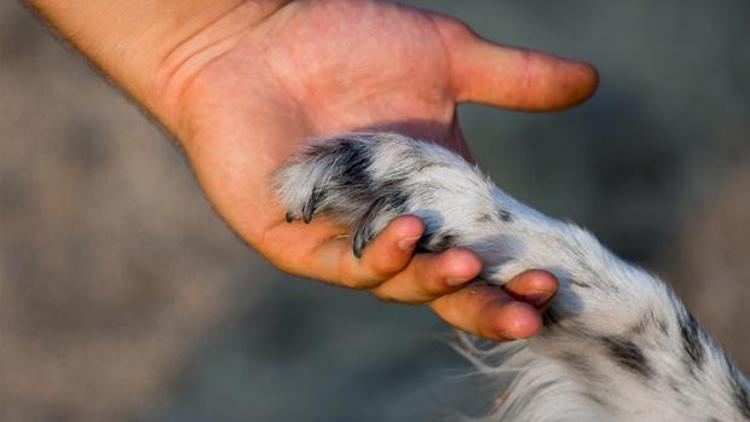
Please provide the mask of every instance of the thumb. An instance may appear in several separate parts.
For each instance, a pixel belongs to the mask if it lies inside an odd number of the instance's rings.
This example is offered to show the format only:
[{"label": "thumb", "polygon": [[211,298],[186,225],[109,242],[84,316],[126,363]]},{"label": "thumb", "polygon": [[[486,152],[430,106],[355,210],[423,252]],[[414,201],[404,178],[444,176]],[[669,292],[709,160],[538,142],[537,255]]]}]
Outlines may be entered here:
[{"label": "thumb", "polygon": [[454,94],[459,102],[475,102],[508,109],[530,111],[547,111],[561,109],[577,105],[590,97],[594,92],[598,83],[598,75],[596,69],[587,64],[563,59],[546,54],[522,49],[510,48],[483,40],[461,23],[448,18],[436,17],[435,23],[445,43],[451,67],[451,78]]}]

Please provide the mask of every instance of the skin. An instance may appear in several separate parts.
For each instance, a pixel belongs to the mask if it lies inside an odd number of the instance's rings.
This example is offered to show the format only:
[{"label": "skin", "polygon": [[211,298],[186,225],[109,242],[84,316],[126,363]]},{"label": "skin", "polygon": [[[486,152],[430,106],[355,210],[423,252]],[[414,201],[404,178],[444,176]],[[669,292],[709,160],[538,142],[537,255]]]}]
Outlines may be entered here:
[{"label": "skin", "polygon": [[414,248],[424,228],[421,220],[407,215],[392,222],[357,260],[353,255],[346,232],[319,219],[306,226],[301,222],[287,223],[267,178],[307,139],[354,130],[393,130],[444,145],[471,159],[455,114],[460,102],[477,102],[512,110],[549,111],[574,106],[591,96],[597,84],[597,72],[588,65],[525,50],[511,49],[482,40],[453,18],[383,2],[352,0],[286,1],[224,1],[184,0],[180,2],[111,2],[107,0],[39,0],[31,3],[48,21],[171,132],[182,146],[203,190],[219,214],[242,239],[284,272],[370,292],[384,300],[430,306],[440,317],[457,328],[494,340],[525,338],[537,333],[541,326],[540,314],[557,289],[555,277],[539,270],[518,275],[505,288],[469,283],[482,269],[477,254],[457,247],[440,254],[414,254]]}]

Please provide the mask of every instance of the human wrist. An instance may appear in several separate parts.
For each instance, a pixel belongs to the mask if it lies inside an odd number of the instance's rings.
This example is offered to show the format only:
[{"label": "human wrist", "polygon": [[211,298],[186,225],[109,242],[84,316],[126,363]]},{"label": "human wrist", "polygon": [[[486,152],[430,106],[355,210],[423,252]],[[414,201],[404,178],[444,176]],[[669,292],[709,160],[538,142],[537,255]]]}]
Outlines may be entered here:
[{"label": "human wrist", "polygon": [[290,1],[288,0],[184,0],[177,2],[165,2],[142,0],[127,2],[111,2],[107,0],[29,0],[29,4],[34,8],[59,32],[112,80],[153,114],[172,132],[176,123],[175,110],[181,87],[207,63],[232,47],[234,42]]}]

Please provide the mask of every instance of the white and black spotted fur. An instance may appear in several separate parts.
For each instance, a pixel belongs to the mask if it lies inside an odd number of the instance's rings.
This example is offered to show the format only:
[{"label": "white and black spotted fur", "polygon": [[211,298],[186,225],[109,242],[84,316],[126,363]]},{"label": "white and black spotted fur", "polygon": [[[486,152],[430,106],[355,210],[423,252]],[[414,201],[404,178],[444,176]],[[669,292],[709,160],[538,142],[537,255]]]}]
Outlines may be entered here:
[{"label": "white and black spotted fur", "polygon": [[352,133],[312,143],[273,176],[287,211],[287,220],[301,219],[308,223],[314,216],[324,216],[351,230],[354,254],[359,256],[368,243],[394,218],[407,213],[422,218],[427,228],[420,247],[435,253],[457,245],[476,250],[485,262],[480,280],[501,285],[516,275],[529,269],[545,269],[559,277],[560,289],[547,314],[543,331],[533,339],[495,346],[488,352],[481,352],[483,358],[504,357],[499,365],[480,363],[483,372],[500,377],[512,372],[514,379],[487,420],[550,421],[750,421],[749,382],[727,359],[665,284],[638,267],[626,263],[601,246],[591,234],[576,226],[551,219],[511,198],[467,162],[445,149],[393,133]]}]

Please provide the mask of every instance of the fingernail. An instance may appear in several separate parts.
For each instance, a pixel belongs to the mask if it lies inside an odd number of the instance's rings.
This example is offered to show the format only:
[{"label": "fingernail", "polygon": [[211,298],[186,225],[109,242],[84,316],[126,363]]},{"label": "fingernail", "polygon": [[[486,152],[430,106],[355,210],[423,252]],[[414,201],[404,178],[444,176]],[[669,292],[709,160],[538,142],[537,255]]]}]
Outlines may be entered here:
[{"label": "fingernail", "polygon": [[401,239],[398,243],[398,247],[402,250],[406,251],[410,251],[413,250],[417,242],[420,238],[421,237],[409,237],[411,238],[407,238]]},{"label": "fingernail", "polygon": [[536,307],[540,306],[547,302],[552,296],[552,292],[540,292],[536,293],[532,293],[525,295],[524,300],[528,303]]}]

